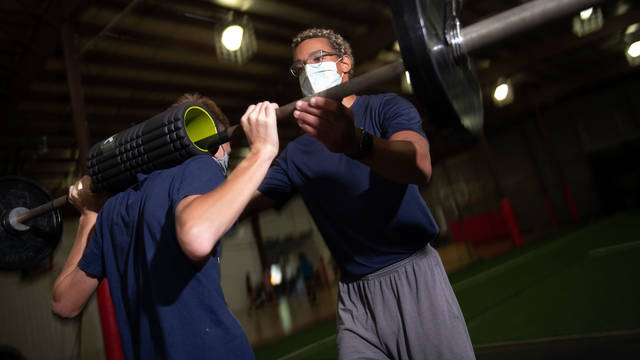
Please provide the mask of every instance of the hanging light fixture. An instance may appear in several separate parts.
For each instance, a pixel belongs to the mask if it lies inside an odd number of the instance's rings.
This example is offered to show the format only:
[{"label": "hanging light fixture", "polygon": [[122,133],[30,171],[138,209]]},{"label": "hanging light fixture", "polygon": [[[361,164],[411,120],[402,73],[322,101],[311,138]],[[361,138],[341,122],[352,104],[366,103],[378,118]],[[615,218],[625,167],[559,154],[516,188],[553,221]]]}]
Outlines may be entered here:
[{"label": "hanging light fixture", "polygon": [[598,30],[603,27],[604,21],[603,14],[601,8],[597,7],[592,7],[583,10],[577,15],[573,18],[572,27],[573,32],[579,37],[589,34]]},{"label": "hanging light fixture", "polygon": [[640,23],[636,23],[627,27],[624,37],[625,49],[625,55],[629,64],[632,66],[636,66],[640,64]]},{"label": "hanging light fixture", "polygon": [[509,104],[513,102],[514,96],[513,89],[510,79],[499,79],[495,88],[492,96],[494,103],[498,106],[504,106]]},{"label": "hanging light fixture", "polygon": [[253,54],[257,51],[257,45],[254,28],[246,15],[238,18],[231,12],[227,19],[217,24],[214,30],[214,36],[217,58],[221,61],[231,63],[242,64],[249,60]]}]

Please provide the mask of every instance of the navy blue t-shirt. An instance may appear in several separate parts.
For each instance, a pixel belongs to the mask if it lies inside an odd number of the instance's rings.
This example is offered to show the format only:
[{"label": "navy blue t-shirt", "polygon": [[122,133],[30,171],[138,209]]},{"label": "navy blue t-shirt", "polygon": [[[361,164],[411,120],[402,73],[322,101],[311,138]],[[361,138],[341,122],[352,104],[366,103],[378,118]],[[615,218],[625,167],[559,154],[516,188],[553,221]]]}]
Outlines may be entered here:
[{"label": "navy blue t-shirt", "polygon": [[[306,133],[289,143],[273,164],[258,191],[275,200],[281,206],[295,193],[300,193],[326,243],[340,268],[347,276],[360,276],[368,274],[408,257],[437,236],[439,230],[420,193],[417,185],[398,184],[382,177],[365,165],[342,154],[330,152],[324,145]],[[387,139],[399,131],[410,130],[425,136],[422,128],[420,115],[411,103],[395,94],[358,96],[351,108],[355,118],[355,125],[379,137]]]},{"label": "navy blue t-shirt", "polygon": [[219,279],[219,244],[215,247],[213,256],[201,267],[194,265],[183,253],[177,241],[175,225],[175,207],[185,196],[209,192],[226,180],[222,169],[212,157],[203,155],[194,157],[175,167],[139,176],[137,184],[109,199],[100,211],[93,234],[79,263],[80,269],[95,277],[108,279],[124,353],[126,359],[202,359],[207,358],[232,359],[254,359],[253,352],[241,327],[226,305]]}]

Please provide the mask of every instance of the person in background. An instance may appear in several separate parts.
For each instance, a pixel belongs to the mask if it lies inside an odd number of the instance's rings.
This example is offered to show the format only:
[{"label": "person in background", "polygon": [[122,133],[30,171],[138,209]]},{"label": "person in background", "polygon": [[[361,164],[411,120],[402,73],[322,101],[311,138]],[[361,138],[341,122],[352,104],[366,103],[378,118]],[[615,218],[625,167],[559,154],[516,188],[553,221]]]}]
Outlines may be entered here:
[{"label": "person in background", "polygon": [[317,301],[316,288],[316,284],[314,268],[313,264],[308,259],[304,252],[299,252],[299,260],[298,271],[299,275],[303,278],[308,299],[311,305],[316,305]]}]

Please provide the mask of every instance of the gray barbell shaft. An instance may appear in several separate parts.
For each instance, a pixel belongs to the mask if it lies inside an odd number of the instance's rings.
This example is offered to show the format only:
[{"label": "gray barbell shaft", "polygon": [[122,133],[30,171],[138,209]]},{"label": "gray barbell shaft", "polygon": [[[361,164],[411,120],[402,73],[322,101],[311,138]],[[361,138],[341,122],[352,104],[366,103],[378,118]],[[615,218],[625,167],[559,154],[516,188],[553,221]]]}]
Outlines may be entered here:
[{"label": "gray barbell shaft", "polygon": [[538,26],[541,24],[588,8],[605,0],[534,0],[468,26],[461,30],[464,49],[469,53],[496,43],[506,38],[512,37],[513,35]]},{"label": "gray barbell shaft", "polygon": [[15,222],[22,224],[27,221],[44,214],[53,211],[67,203],[68,199],[68,195],[63,195],[51,201],[36,207],[25,212],[20,214],[16,215]]}]

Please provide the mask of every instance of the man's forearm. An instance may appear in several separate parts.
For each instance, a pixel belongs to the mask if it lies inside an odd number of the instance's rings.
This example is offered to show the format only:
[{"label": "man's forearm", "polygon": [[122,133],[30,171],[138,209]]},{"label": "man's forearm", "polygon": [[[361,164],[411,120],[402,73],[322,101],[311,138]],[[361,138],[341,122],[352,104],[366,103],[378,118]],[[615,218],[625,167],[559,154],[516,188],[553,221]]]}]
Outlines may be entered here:
[{"label": "man's forearm", "polygon": [[391,139],[387,140],[374,136],[370,154],[359,160],[370,167],[379,174],[388,179],[395,182],[405,184],[414,184],[423,185],[428,183],[431,175],[431,166],[427,143],[413,137],[420,135],[408,135],[408,140],[406,134],[394,134]]}]

